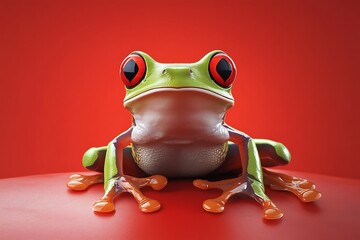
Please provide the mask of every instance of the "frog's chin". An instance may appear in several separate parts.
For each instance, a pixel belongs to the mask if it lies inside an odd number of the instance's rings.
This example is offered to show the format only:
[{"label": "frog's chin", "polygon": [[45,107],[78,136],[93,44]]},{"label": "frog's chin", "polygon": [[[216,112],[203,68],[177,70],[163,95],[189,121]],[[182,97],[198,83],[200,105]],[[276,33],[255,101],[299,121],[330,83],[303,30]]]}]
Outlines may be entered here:
[{"label": "frog's chin", "polygon": [[234,100],[231,98],[226,97],[206,89],[199,88],[193,87],[162,87],[164,88],[159,88],[151,89],[140,94],[132,98],[125,100],[124,103],[125,108],[127,108],[133,103],[137,101],[142,98],[146,97],[146,96],[163,92],[172,92],[170,91],[179,92],[183,91],[190,92],[194,92],[194,94],[200,93],[208,95],[218,99],[220,101],[218,102],[223,102],[227,107],[228,108],[232,107],[234,104]]}]

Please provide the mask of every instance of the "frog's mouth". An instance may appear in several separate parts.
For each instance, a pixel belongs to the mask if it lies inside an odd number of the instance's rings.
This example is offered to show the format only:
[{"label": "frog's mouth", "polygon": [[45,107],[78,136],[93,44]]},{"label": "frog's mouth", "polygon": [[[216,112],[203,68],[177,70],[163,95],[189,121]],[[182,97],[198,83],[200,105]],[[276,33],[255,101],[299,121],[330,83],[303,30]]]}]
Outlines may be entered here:
[{"label": "frog's mouth", "polygon": [[[133,97],[124,101],[124,104],[125,108],[131,107],[132,103],[139,101],[139,99],[146,97],[153,94],[158,94],[162,92],[194,92],[194,94],[199,94],[197,93],[208,95],[206,96],[212,97],[219,100],[219,102],[223,102],[227,109],[232,107],[234,104],[234,100],[231,98],[226,97],[212,91],[200,88],[192,87],[178,87],[180,88],[172,87],[162,87],[164,88],[159,88],[151,89]],[[166,101],[166,98],[164,98],[164,101]],[[181,101],[181,99],[178,100]]]}]

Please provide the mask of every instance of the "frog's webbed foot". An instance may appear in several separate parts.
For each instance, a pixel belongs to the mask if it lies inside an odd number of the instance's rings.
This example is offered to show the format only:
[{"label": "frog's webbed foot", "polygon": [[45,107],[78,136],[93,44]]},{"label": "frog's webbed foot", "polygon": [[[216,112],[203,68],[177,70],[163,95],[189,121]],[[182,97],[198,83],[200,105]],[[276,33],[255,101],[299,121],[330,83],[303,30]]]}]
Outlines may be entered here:
[{"label": "frog's webbed foot", "polygon": [[113,200],[119,193],[124,192],[128,192],[132,194],[137,202],[141,211],[146,213],[151,212],[157,211],[161,206],[159,202],[144,196],[140,189],[144,187],[149,186],[156,190],[160,190],[165,187],[167,183],[167,179],[163,176],[159,175],[154,175],[149,177],[143,178],[138,178],[126,175],[120,177],[115,181],[114,185],[109,192],[104,195],[101,199],[94,203],[93,210],[97,212],[110,212],[115,209],[114,205]]},{"label": "frog's webbed foot", "polygon": [[224,211],[225,205],[228,199],[233,195],[238,193],[242,193],[247,195],[251,197],[261,204],[263,208],[263,217],[266,219],[277,219],[282,218],[283,214],[272,202],[265,194],[263,188],[262,184],[254,180],[248,178],[242,177],[236,177],[238,178],[229,179],[218,181],[211,182],[206,180],[201,180],[199,179],[194,181],[193,184],[197,187],[204,190],[214,188],[221,189],[223,192],[218,198],[205,200],[203,204],[203,207],[206,211],[214,213],[220,213]]},{"label": "frog's webbed foot", "polygon": [[103,181],[103,177],[104,177],[103,173],[98,173],[94,175],[89,175],[75,174],[71,175],[67,184],[68,188],[72,190],[76,190],[79,191],[87,189],[90,186],[97,183],[102,183]]},{"label": "frog's webbed foot", "polygon": [[321,197],[321,193],[317,191],[315,185],[311,182],[305,179],[298,178],[294,177],[284,174],[280,173],[272,172],[264,168],[263,167],[263,172],[264,180],[265,184],[270,185],[271,188],[275,190],[286,191],[292,192],[295,195],[303,202],[313,202]]}]

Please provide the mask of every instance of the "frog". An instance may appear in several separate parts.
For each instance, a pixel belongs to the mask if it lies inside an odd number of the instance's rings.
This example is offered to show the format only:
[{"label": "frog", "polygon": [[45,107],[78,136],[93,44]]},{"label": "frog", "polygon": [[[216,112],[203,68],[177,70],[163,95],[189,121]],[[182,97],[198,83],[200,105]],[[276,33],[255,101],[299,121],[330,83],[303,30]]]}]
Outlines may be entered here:
[{"label": "frog", "polygon": [[92,205],[93,211],[103,213],[115,211],[114,199],[122,193],[127,192],[133,195],[141,211],[147,213],[155,212],[161,208],[160,202],[144,195],[140,188],[149,187],[155,190],[162,190],[167,184],[169,179],[193,179],[193,185],[200,189],[219,189],[223,191],[217,198],[205,200],[202,205],[204,210],[211,213],[222,213],[230,197],[239,194],[246,195],[260,204],[264,219],[273,220],[282,218],[284,214],[265,193],[265,185],[276,190],[291,192],[304,202],[313,202],[321,197],[321,193],[316,189],[315,184],[307,180],[271,170],[268,168],[289,164],[291,157],[289,150],[281,143],[272,140],[252,138],[245,133],[230,126],[225,123],[226,112],[235,105],[231,90],[238,71],[234,62],[223,50],[215,50],[208,53],[195,63],[160,63],[142,51],[133,51],[121,63],[119,74],[126,92],[123,104],[132,116],[132,126],[114,138],[107,146],[93,147],[86,151],[82,160],[84,167],[97,173],[91,175],[85,174],[74,174],[70,176],[67,185],[69,189],[81,191],[96,183],[104,183],[104,195]]}]

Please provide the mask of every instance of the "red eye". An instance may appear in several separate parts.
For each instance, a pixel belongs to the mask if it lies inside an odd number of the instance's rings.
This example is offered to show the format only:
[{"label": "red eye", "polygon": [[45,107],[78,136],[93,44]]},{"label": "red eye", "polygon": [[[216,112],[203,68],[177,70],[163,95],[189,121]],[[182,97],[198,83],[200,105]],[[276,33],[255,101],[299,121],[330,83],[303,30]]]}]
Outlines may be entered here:
[{"label": "red eye", "polygon": [[236,74],[236,68],[234,63],[230,57],[223,53],[218,53],[212,57],[209,63],[209,72],[212,79],[219,85],[223,87],[229,87],[233,82],[235,78]]},{"label": "red eye", "polygon": [[122,80],[127,88],[131,88],[137,85],[144,78],[146,71],[146,64],[144,60],[140,55],[136,54],[132,54],[127,57],[124,60],[121,65],[120,70],[120,76]]}]

